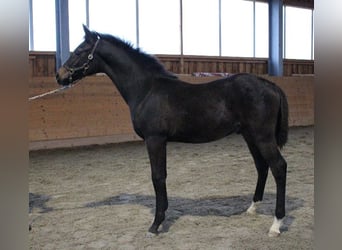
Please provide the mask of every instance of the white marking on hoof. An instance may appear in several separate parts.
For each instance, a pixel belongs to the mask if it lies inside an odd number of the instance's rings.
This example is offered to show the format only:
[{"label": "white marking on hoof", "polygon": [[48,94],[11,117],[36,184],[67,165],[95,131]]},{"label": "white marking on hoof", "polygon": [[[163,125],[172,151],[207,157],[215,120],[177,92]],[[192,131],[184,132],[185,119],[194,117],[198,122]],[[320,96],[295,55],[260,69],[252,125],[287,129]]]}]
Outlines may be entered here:
[{"label": "white marking on hoof", "polygon": [[278,219],[275,217],[272,225],[269,231],[268,236],[271,237],[276,237],[280,235],[280,228],[283,224],[283,219]]},{"label": "white marking on hoof", "polygon": [[252,203],[248,209],[247,209],[246,213],[252,215],[256,214],[256,210],[258,206],[261,202],[260,201],[258,202],[252,202]]}]

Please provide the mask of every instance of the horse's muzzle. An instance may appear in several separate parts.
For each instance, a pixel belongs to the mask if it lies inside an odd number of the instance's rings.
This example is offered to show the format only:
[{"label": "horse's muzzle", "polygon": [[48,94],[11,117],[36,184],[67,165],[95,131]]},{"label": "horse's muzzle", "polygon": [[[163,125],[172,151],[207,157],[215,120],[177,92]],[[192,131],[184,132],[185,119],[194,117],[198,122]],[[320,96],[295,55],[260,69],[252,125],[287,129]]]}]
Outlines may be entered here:
[{"label": "horse's muzzle", "polygon": [[56,81],[57,79],[58,84],[65,86],[65,85],[69,85],[71,83],[70,80],[70,76],[71,76],[69,71],[64,67],[61,67],[57,72],[56,77]]}]

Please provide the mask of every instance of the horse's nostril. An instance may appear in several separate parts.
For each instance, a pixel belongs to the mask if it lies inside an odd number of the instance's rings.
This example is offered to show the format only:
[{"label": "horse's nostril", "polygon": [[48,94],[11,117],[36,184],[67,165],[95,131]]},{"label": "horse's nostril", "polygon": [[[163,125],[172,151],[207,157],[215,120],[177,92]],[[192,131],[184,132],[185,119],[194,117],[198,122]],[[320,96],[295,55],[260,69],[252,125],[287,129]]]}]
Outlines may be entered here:
[{"label": "horse's nostril", "polygon": [[60,81],[60,77],[58,73],[57,73],[55,77],[57,82],[59,83]]},{"label": "horse's nostril", "polygon": [[63,79],[59,73],[57,73],[55,77],[58,84],[63,85]]},{"label": "horse's nostril", "polygon": [[69,84],[69,80],[70,76],[68,75],[70,75],[68,71],[63,67],[61,67],[56,73],[55,77],[57,82],[61,85],[65,85]]}]

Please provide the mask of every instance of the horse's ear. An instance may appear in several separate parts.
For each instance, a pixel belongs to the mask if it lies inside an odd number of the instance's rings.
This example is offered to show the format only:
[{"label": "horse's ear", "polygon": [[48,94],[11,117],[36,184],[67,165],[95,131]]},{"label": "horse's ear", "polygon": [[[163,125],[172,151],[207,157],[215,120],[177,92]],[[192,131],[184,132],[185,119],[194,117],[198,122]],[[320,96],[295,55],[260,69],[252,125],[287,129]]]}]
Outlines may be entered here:
[{"label": "horse's ear", "polygon": [[97,35],[96,33],[89,30],[87,26],[83,24],[83,28],[85,33],[85,40],[90,41],[98,40],[97,39]]}]

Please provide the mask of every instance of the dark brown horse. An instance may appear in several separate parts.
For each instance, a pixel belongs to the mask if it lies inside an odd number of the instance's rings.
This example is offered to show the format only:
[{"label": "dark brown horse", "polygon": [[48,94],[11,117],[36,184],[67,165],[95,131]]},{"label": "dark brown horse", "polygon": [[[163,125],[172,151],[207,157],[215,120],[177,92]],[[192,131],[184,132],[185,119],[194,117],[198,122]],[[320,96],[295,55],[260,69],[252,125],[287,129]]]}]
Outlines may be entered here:
[{"label": "dark brown horse", "polygon": [[288,107],[287,100],[282,90],[270,81],[250,74],[238,74],[208,83],[195,85],[184,82],[169,72],[153,57],[144,53],[115,37],[89,31],[84,25],[85,41],[79,45],[64,65],[59,69],[56,77],[59,84],[68,85],[84,77],[100,72],[106,73],[112,80],[130,108],[131,117],[135,131],[145,141],[151,165],[152,179],[156,197],[156,206],[155,219],[148,232],[158,234],[158,228],[165,218],[165,212],[168,207],[166,184],[167,171],[166,166],[166,146],[168,141],[174,141],[192,143],[201,143],[208,142],[222,138],[232,133],[237,132],[242,134],[254,159],[258,175],[256,188],[252,204],[246,212],[254,214],[257,202],[262,200],[269,167],[275,179],[277,191],[275,219],[269,231],[270,236],[278,235],[285,214],[286,162],[281,155],[279,149],[287,142],[288,126]]}]

